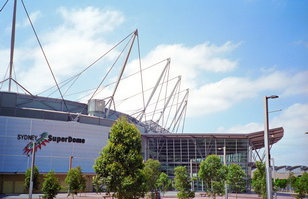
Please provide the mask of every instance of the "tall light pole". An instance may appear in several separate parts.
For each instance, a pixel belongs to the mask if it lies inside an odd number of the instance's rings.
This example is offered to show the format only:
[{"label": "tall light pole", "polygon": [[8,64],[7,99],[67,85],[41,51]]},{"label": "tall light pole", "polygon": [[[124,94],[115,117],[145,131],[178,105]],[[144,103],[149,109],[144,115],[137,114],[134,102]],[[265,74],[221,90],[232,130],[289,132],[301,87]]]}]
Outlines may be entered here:
[{"label": "tall light pole", "polygon": [[276,95],[271,95],[273,96],[265,96],[264,99],[264,112],[265,116],[264,125],[264,143],[266,159],[265,158],[266,164],[266,177],[267,195],[267,199],[273,199],[272,196],[272,180],[270,164],[270,158],[269,139],[269,130],[268,111],[268,99],[274,99],[280,97]]},{"label": "tall light pole", "polygon": [[[223,157],[224,165],[226,166],[227,165],[226,162],[226,146],[222,147],[224,148],[218,148],[218,150],[224,149],[223,150]],[[225,181],[224,185],[225,189],[225,197],[223,198],[228,199],[228,193],[227,184]]]},{"label": "tall light pole", "polygon": [[29,189],[29,199],[32,199],[33,185],[33,176],[35,161],[35,141],[33,141],[32,144],[32,155],[31,170],[30,182]]},{"label": "tall light pole", "polygon": [[[227,166],[226,163],[226,146],[223,147],[224,157],[224,165]],[[228,199],[228,193],[227,184],[225,181],[225,199]]]},{"label": "tall light pole", "polygon": [[194,185],[193,176],[192,167],[192,163],[193,159],[190,159],[190,171],[191,185],[191,191],[194,191]]},{"label": "tall light pole", "polygon": [[[272,164],[273,164],[272,169],[273,167],[272,172],[273,170],[273,177],[275,183],[276,178],[276,174],[275,163],[274,158],[271,158]],[[274,191],[274,198],[277,199],[277,191]]]}]

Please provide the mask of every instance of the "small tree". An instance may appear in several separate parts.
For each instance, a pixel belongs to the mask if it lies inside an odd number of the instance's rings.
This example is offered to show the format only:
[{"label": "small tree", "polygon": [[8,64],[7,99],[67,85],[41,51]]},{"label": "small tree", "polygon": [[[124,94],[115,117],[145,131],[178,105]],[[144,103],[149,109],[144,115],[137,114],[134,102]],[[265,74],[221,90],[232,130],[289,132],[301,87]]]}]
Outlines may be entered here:
[{"label": "small tree", "polygon": [[[34,166],[33,171],[33,190],[39,190],[39,184],[40,186],[39,177],[39,171],[37,166]],[[26,170],[25,177],[24,186],[25,190],[29,190],[30,184],[31,172],[31,168],[30,168]]]},{"label": "small tree", "polygon": [[157,185],[156,183],[159,177],[160,173],[161,173],[159,169],[160,169],[160,162],[157,160],[148,159],[145,163],[143,170],[145,176],[146,184],[146,190],[147,192],[151,192],[151,198],[155,198],[155,194],[157,191]]},{"label": "small tree", "polygon": [[60,182],[59,184],[58,178],[55,177],[54,171],[51,171],[47,173],[49,174],[43,175],[45,176],[44,181],[42,186],[42,190],[44,194],[43,197],[44,198],[51,199],[55,198],[58,193],[61,189]]},{"label": "small tree", "polygon": [[265,164],[263,163],[258,161],[257,160],[256,165],[257,168],[253,174],[252,182],[252,186],[255,192],[258,193],[259,196],[262,196],[262,198],[266,198],[266,181]]},{"label": "small tree", "polygon": [[174,175],[175,173],[174,182],[174,186],[177,191],[180,191],[177,193],[177,197],[181,199],[183,199],[194,198],[195,194],[192,190],[191,192],[191,186],[190,184],[191,180],[188,175],[186,167],[179,166],[174,169]]},{"label": "small tree", "polygon": [[96,193],[99,193],[103,191],[104,190],[103,187],[104,184],[102,179],[97,175],[95,176],[93,176],[92,179],[92,183]]},{"label": "small tree", "polygon": [[107,145],[102,149],[101,156],[97,158],[95,162],[94,169],[98,176],[103,180],[107,190],[107,192],[114,192],[114,195],[119,199],[131,199],[138,198],[144,196],[145,188],[145,179],[143,169],[144,165],[143,160],[141,153],[141,134],[133,124],[128,123],[127,118],[121,117],[115,122],[111,128],[110,133],[110,137]]},{"label": "small tree", "polygon": [[297,198],[301,198],[300,199],[305,197],[305,196],[308,192],[308,173],[304,173],[302,176],[297,178],[294,184],[295,192],[298,193]]},{"label": "small tree", "polygon": [[65,179],[65,183],[68,185],[69,193],[68,192],[69,196],[72,192],[72,194],[78,194],[78,192],[84,191],[84,190],[86,186],[86,180],[82,174],[81,167],[78,167],[70,169],[68,173],[66,178]]},{"label": "small tree", "polygon": [[163,172],[162,171],[157,181],[157,186],[159,189],[163,194],[164,196],[164,193],[170,189],[172,183],[170,179],[169,180],[168,175]]},{"label": "small tree", "polygon": [[202,161],[200,165],[200,169],[198,173],[198,177],[205,182],[206,187],[207,191],[208,192],[216,199],[216,195],[220,195],[224,194],[224,183],[226,179],[227,172],[227,168],[226,166],[222,164],[221,159],[216,155],[210,155],[203,161]]},{"label": "small tree", "polygon": [[288,184],[290,188],[291,189],[295,189],[295,187],[296,177],[295,177],[293,172],[292,171],[289,175],[288,180]]},{"label": "small tree", "polygon": [[288,184],[288,180],[286,179],[275,179],[274,184],[275,182],[275,186],[282,190],[286,189],[286,188]]},{"label": "small tree", "polygon": [[246,175],[244,171],[239,165],[235,164],[232,164],[228,166],[227,183],[232,191],[236,193],[236,199],[237,197],[237,193],[240,192],[244,191],[246,187],[245,186],[245,179],[244,179]]}]

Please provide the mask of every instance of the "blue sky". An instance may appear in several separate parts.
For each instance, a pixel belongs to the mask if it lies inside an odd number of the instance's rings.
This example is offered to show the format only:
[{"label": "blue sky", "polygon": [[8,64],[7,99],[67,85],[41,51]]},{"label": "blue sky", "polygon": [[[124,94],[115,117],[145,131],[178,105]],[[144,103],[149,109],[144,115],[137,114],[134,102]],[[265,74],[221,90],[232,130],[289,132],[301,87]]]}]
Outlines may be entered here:
[{"label": "blue sky", "polygon": [[[272,148],[275,164],[284,165],[308,164],[307,148],[308,136],[303,134],[308,131],[308,1],[289,1],[281,0],[263,1],[259,0],[217,1],[156,1],[152,3],[148,1],[109,1],[87,0],[80,1],[72,0],[63,1],[57,0],[49,1],[45,0],[40,2],[26,1],[25,3],[39,35],[58,80],[63,80],[79,71],[94,59],[137,28],[139,31],[142,63],[144,67],[170,57],[171,61],[171,76],[182,75],[181,89],[190,88],[185,132],[244,133],[263,130],[263,96],[275,94],[280,95],[280,99],[270,100],[269,110],[283,109],[281,111],[269,114],[271,127],[283,126],[285,130],[284,138]],[[19,1],[17,25],[15,67],[17,80],[35,93],[53,85],[49,71],[43,60]],[[3,79],[9,60],[8,55],[12,0],[0,14],[0,74]],[[101,77],[96,77],[97,73],[106,72],[102,64],[88,73],[76,89],[96,87]],[[154,85],[161,68],[157,68],[148,76],[144,75],[148,85]],[[118,97],[128,95],[141,88],[125,87],[119,92]],[[128,63],[127,74],[136,70],[137,56],[133,57]],[[131,104],[142,104],[141,97],[137,103],[131,103],[118,109],[125,111],[136,108]],[[109,63],[116,55],[111,55],[105,63]],[[135,85],[134,81],[141,81],[136,78],[130,82]],[[77,100],[80,95],[69,99]],[[115,80],[116,73],[110,78]],[[107,89],[106,93],[112,92]]]}]

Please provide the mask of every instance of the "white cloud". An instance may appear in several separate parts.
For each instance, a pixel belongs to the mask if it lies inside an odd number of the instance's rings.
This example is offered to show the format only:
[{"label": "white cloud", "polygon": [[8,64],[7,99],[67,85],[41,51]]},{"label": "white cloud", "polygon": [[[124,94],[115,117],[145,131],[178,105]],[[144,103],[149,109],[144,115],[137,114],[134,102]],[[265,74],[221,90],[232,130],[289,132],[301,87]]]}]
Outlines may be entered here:
[{"label": "white cloud", "polygon": [[278,165],[308,165],[308,158],[307,154],[308,148],[308,137],[305,133],[308,129],[308,104],[297,104],[292,105],[289,107],[279,115],[271,120],[272,127],[282,126],[284,129],[284,136],[272,149],[272,157],[274,157]]},{"label": "white cloud", "polygon": [[[80,9],[72,9],[60,8],[59,11],[64,22],[46,34],[40,36],[42,44],[50,64],[58,80],[58,82],[64,78],[77,73],[87,66],[101,55],[111,48],[113,44],[105,42],[98,35],[112,31],[124,21],[124,17],[120,12],[111,10],[103,10],[91,7]],[[15,69],[19,71],[18,76],[18,81],[32,92],[35,93],[55,84],[52,79],[52,78],[47,65],[39,48],[25,48],[17,48],[15,58]],[[112,53],[108,54],[107,60],[114,58],[116,54],[116,50]],[[34,12],[32,16],[34,20],[41,14],[38,12]]]},{"label": "white cloud", "polygon": [[199,87],[192,88],[192,92],[190,99],[189,116],[199,116],[208,114],[220,111],[226,110],[236,104],[246,99],[250,99],[257,96],[262,92],[273,91],[282,96],[286,97],[288,96],[301,94],[308,96],[308,79],[306,78],[308,75],[308,71],[303,71],[295,74],[278,71],[273,72],[255,79],[246,78],[242,77],[227,77],[221,80],[216,82],[203,85]]},{"label": "white cloud", "polygon": [[98,9],[100,8],[89,7],[77,9],[71,9],[69,10],[63,7],[58,10],[63,17],[66,26],[73,30],[77,31],[79,36],[83,34],[90,36],[101,33],[113,31],[114,29],[123,23],[125,18],[120,12],[112,10],[105,10],[105,11]]},{"label": "white cloud", "polygon": [[299,40],[297,41],[292,42],[293,45],[300,46],[305,46],[303,47],[308,48],[308,42],[307,41]]},{"label": "white cloud", "polygon": [[[237,62],[224,58],[226,54],[231,52],[241,44],[234,44],[230,42],[227,42],[220,46],[208,43],[205,43],[190,47],[185,46],[181,44],[167,45],[159,45],[151,51],[141,60],[143,68],[144,68],[166,58],[171,57],[170,78],[176,77],[178,75],[182,75],[182,91],[188,87],[194,90],[199,83],[198,78],[202,78],[199,74],[206,72],[218,73],[233,71],[237,66]],[[133,78],[121,82],[117,95],[119,98],[129,96],[133,94],[132,91],[136,92],[141,92],[140,79],[138,75]],[[166,63],[164,62],[154,68],[152,68],[143,72],[144,86],[145,90],[154,86]],[[127,103],[123,103],[119,110],[126,112],[129,110],[137,110],[142,108],[142,98],[140,94],[138,98],[134,98],[134,101],[127,101]],[[132,60],[128,65],[126,71],[129,74],[138,71],[139,67],[139,60]],[[175,84],[176,80],[169,83],[169,95]],[[151,92],[150,91],[146,93],[145,99],[147,100]],[[155,102],[158,96],[154,96],[152,102]],[[159,91],[158,89],[155,95],[158,95]],[[163,92],[162,96],[165,96],[164,90]]]},{"label": "white cloud", "polygon": [[[270,120],[270,128],[280,127],[284,127],[284,135],[282,139],[272,147],[271,153],[273,158],[275,159],[275,165],[308,165],[308,159],[307,155],[308,145],[307,146],[308,139],[308,135],[304,134],[306,133],[308,128],[308,104],[293,104],[283,111],[278,116],[274,117]],[[246,133],[259,131],[264,129],[264,123],[249,123],[242,125],[237,125],[227,129],[222,127],[218,128],[217,131],[219,133]]]},{"label": "white cloud", "polygon": [[[45,51],[49,60],[51,66],[57,78],[58,82],[80,71],[103,53],[113,46],[104,40],[103,33],[111,32],[125,21],[123,14],[117,11],[111,10],[103,10],[96,8],[90,7],[79,9],[69,9],[61,7],[58,11],[62,17],[63,21],[59,26],[54,28],[46,34],[40,36]],[[166,58],[171,57],[170,79],[178,75],[182,75],[182,89],[191,88],[193,94],[198,88],[200,74],[205,72],[220,73],[224,73],[234,70],[237,66],[237,61],[228,59],[227,55],[241,45],[241,43],[233,43],[229,41],[221,45],[216,45],[209,42],[190,47],[180,44],[166,45],[159,45],[151,51],[141,60],[144,67]],[[18,70],[18,81],[32,92],[36,93],[54,84],[51,75],[39,48],[20,48],[16,50],[15,69]],[[136,76],[128,80],[122,81],[116,94],[117,100],[122,99],[133,94],[132,91],[137,92],[141,92],[140,80],[140,76]],[[144,89],[148,89],[154,86],[164,65],[144,73],[145,86]],[[142,99],[139,95],[139,99],[134,98],[134,103],[123,103],[121,111],[141,109]],[[128,64],[126,74],[139,70],[138,60],[133,60]],[[117,51],[108,55],[107,59],[110,60],[116,56]],[[111,94],[112,87],[104,89],[104,94]],[[39,11],[32,14],[34,20],[40,15]],[[169,91],[171,90],[175,80],[169,84]],[[146,95],[146,101],[150,93],[150,90]],[[107,69],[100,70],[103,74]],[[98,67],[103,66],[99,63]],[[197,106],[203,106],[202,103]],[[95,81],[99,82],[100,78]]]},{"label": "white cloud", "polygon": [[[226,110],[244,100],[258,96],[261,92],[274,91],[283,96],[302,95],[308,96],[308,70],[294,74],[274,69],[262,76],[256,78],[242,77],[227,77],[215,82],[204,81],[204,74],[209,75],[219,73],[223,75],[238,68],[238,61],[230,59],[228,55],[238,48],[242,44],[228,41],[221,45],[217,45],[207,42],[193,46],[186,46],[182,44],[162,44],[157,46],[141,59],[143,68],[166,58],[171,57],[170,78],[182,74],[182,90],[190,87],[190,94],[188,112],[188,116],[195,117]],[[63,20],[61,24],[40,37],[47,55],[58,81],[77,73],[114,45],[104,41],[104,35],[113,31],[125,21],[123,14],[113,10],[103,10],[91,7],[80,9],[71,9],[63,8],[57,9]],[[52,78],[40,51],[38,48],[18,48],[16,52],[15,66],[19,77],[18,81],[35,93],[54,84]],[[140,74],[121,82],[115,100],[121,100],[141,91],[140,81]],[[154,86],[162,70],[165,62],[156,67],[143,72],[143,78],[145,82],[144,89],[146,90]],[[115,105],[122,105],[116,108],[121,111],[137,110],[141,108],[143,104],[141,94],[135,98],[119,102]],[[136,59],[129,62],[124,76],[139,70],[139,63]],[[106,71],[106,65],[99,63],[96,69],[102,74],[99,78],[104,75]],[[111,93],[113,88],[108,86],[100,96],[105,97]],[[251,123],[241,129],[249,129],[257,128],[258,124]],[[108,61],[117,56],[118,50],[106,56]],[[34,11],[33,16],[34,20],[42,14]],[[174,85],[175,80],[169,83],[169,92]],[[147,101],[151,92],[147,91],[145,97]],[[84,79],[87,83],[94,78]],[[116,79],[115,74],[110,79]],[[234,127],[235,131],[241,127]],[[95,82],[100,82],[98,78]]]},{"label": "white cloud", "polygon": [[[35,12],[30,13],[29,17],[30,17],[32,23],[35,24],[35,23],[42,15],[43,14],[39,11],[35,11]],[[28,18],[25,18],[24,22],[22,24],[23,27],[30,26],[30,22],[29,22]]]},{"label": "white cloud", "polygon": [[264,130],[264,124],[257,123],[253,122],[243,125],[237,125],[230,128],[219,127],[217,130],[217,133],[248,133],[255,132],[259,131]]}]

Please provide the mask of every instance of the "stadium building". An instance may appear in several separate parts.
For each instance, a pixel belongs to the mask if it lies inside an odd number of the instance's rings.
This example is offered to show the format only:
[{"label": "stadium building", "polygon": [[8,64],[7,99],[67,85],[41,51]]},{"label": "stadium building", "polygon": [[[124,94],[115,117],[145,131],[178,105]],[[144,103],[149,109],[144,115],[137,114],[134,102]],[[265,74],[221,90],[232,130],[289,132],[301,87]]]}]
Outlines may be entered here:
[{"label": "stadium building", "polygon": [[[87,191],[92,191],[91,179],[94,174],[93,165],[101,150],[107,143],[109,131],[116,118],[122,115],[126,116],[130,122],[134,123],[142,133],[142,152],[145,160],[150,158],[160,160],[163,169],[172,179],[174,166],[186,166],[192,176],[196,176],[201,161],[205,159],[207,155],[212,154],[223,156],[222,148],[226,146],[226,154],[227,164],[235,163],[241,165],[249,177],[254,160],[259,156],[258,152],[263,146],[263,132],[258,132],[243,134],[172,133],[147,131],[148,125],[137,120],[129,115],[111,110],[109,118],[98,117],[87,114],[89,107],[98,102],[92,100],[89,105],[70,101],[66,101],[68,107],[73,111],[69,112],[62,111],[63,101],[59,99],[33,96],[8,92],[0,92],[0,171],[0,193],[24,193],[23,184],[25,171],[31,166],[31,142],[36,140],[36,148],[35,163],[41,174],[54,170],[63,185],[66,174],[70,168],[80,165],[87,179]],[[270,129],[270,143],[274,144],[283,137],[283,128]],[[202,190],[202,182],[195,181],[195,190]],[[103,110],[101,114],[107,111]]]},{"label": "stadium building", "polygon": [[[10,57],[8,69],[9,73],[0,83],[0,193],[20,193],[24,192],[23,184],[25,171],[30,168],[33,148],[35,142],[35,164],[42,175],[53,170],[63,186],[66,174],[70,168],[80,166],[87,179],[87,191],[92,191],[92,178],[95,174],[93,168],[94,162],[102,148],[107,144],[110,128],[117,118],[124,116],[140,130],[142,137],[142,152],[145,161],[150,158],[160,160],[163,169],[172,179],[174,167],[183,165],[187,167],[192,177],[196,176],[201,161],[211,154],[223,155],[222,147],[226,147],[226,154],[227,164],[236,163],[241,165],[248,176],[255,160],[264,158],[259,150],[264,146],[263,131],[244,134],[231,134],[183,133],[188,99],[188,89],[181,90],[181,78],[169,76],[170,66],[170,59],[166,59],[146,68],[137,65],[138,73],[126,74],[125,69],[133,50],[134,43],[138,36],[137,30],[130,34],[112,48],[71,78],[58,83],[46,56],[45,57],[55,83],[55,89],[48,95],[33,94],[13,77],[14,50],[16,7],[14,5]],[[97,88],[86,93],[87,98],[78,103],[76,98],[69,100],[67,93],[86,71],[98,63],[104,65],[111,66],[105,76],[99,76],[100,83]],[[130,101],[126,98],[119,103],[116,99],[119,88],[120,82],[140,73],[141,79],[141,92],[139,96],[143,99],[143,103],[134,99]],[[283,137],[283,128],[270,129],[270,145],[277,142]],[[104,81],[111,70],[117,65],[121,65],[117,81],[112,83]],[[133,113],[123,111],[115,104],[124,104],[125,101],[129,106],[143,104],[142,108]],[[122,45],[123,49],[113,53],[114,63],[101,62],[102,58],[112,50]],[[150,88],[143,86],[143,79],[154,79],[158,80]],[[155,76],[158,70],[151,68],[159,64],[163,64],[163,68],[156,78]],[[194,181],[195,190],[202,190],[202,182]],[[138,96],[134,93],[137,89],[135,84],[128,88],[131,95]],[[91,82],[96,72],[91,73],[91,79],[85,77],[83,81]],[[111,85],[113,86],[113,92],[101,92]],[[85,83],[81,81],[77,88],[84,87]],[[147,77],[145,72],[153,69]],[[58,92],[60,96],[55,97],[54,92]],[[138,51],[134,54],[140,55],[138,42]],[[13,89],[12,83],[16,85],[16,90]],[[100,92],[108,96],[98,95]],[[12,1],[16,5],[17,0]],[[26,5],[22,6],[26,11]]]}]

